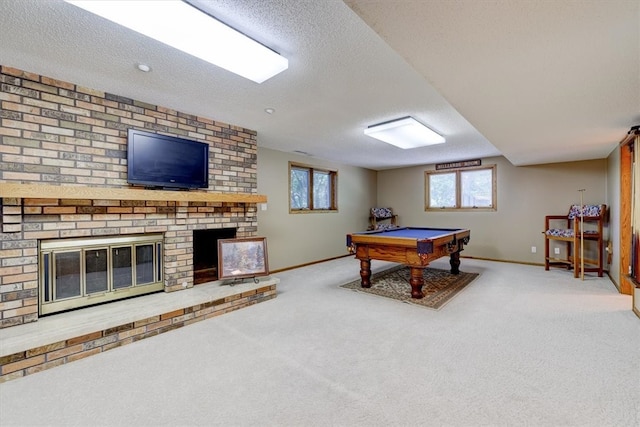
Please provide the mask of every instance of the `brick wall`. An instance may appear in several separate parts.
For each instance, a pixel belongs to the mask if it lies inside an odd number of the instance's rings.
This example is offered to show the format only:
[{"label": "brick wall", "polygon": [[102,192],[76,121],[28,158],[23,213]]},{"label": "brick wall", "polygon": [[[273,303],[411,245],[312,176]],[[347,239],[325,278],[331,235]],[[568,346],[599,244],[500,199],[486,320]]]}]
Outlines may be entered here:
[{"label": "brick wall", "polygon": [[[134,128],[206,142],[210,145],[209,190],[218,193],[257,193],[257,159],[256,132],[120,96],[103,92],[0,65],[0,182],[122,188],[127,187],[126,160],[127,129]],[[165,236],[164,267],[165,291],[181,290],[184,281],[193,287],[192,229],[236,227],[238,237],[252,237],[257,229],[256,204],[249,203],[172,202],[3,198],[0,240],[0,328],[38,320],[38,282],[37,255],[38,239],[44,239],[163,232]]]}]

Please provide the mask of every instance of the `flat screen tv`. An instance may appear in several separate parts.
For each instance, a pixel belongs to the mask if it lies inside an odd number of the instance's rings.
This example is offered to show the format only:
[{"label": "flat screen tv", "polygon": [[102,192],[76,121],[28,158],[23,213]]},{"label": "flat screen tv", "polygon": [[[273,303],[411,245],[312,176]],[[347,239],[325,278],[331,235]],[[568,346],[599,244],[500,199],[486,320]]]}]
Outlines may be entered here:
[{"label": "flat screen tv", "polygon": [[133,129],[128,129],[128,171],[127,180],[129,184],[140,185],[152,188],[177,189],[208,188],[209,145],[201,142],[147,132]]}]

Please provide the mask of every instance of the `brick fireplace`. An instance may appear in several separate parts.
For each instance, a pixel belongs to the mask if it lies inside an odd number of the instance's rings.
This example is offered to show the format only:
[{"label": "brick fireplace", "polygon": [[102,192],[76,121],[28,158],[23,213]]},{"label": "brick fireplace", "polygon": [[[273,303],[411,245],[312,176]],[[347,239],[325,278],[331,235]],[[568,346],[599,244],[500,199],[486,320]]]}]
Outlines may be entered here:
[{"label": "brick fireplace", "polygon": [[[257,203],[267,200],[256,194],[257,152],[255,131],[184,113],[11,68],[3,65],[0,69],[0,157],[0,195],[2,214],[0,237],[0,311],[2,328],[33,322],[39,318],[38,247],[43,240],[150,234],[163,234],[163,280],[165,293],[194,287],[193,230],[233,228],[237,237],[253,237],[257,229]],[[129,187],[126,180],[126,132],[131,127],[207,142],[210,146],[209,190],[200,192],[179,192],[144,190]]]}]

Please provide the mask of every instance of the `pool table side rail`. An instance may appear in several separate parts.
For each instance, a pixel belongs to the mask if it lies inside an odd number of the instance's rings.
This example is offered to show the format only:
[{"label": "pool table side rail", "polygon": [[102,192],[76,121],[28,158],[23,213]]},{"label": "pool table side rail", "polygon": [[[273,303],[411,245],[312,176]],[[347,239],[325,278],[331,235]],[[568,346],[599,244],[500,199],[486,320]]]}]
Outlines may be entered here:
[{"label": "pool table side rail", "polygon": [[[397,227],[393,228],[374,230],[363,231],[351,233],[351,234],[364,235],[376,235],[383,236],[387,238],[389,234],[396,234],[405,230],[409,231],[414,230],[427,230],[431,232],[435,231],[439,231],[439,234],[428,237],[429,238],[434,238],[438,237],[442,235],[447,235],[456,232],[465,231],[469,231],[468,229],[460,228],[448,228],[426,227]],[[401,236],[407,238],[415,238],[415,236]]]},{"label": "pool table side rail", "polygon": [[[467,244],[470,238],[470,230],[466,229],[446,229],[452,233],[449,233],[430,238],[418,239],[414,237],[390,237],[379,232],[377,233],[366,232],[347,234],[346,241],[347,248],[352,248],[354,244],[360,244],[371,245],[382,244],[386,246],[390,246],[416,248],[419,254],[433,253],[434,247],[440,246],[448,243],[452,243],[456,244],[462,240]],[[383,236],[383,243],[379,238]]]}]

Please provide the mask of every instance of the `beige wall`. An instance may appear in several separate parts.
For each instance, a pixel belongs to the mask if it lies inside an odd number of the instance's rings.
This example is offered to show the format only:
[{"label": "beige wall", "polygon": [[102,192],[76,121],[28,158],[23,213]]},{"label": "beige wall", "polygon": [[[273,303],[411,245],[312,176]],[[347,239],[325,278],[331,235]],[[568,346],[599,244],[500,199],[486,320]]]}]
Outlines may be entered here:
[{"label": "beige wall", "polygon": [[[369,208],[375,206],[391,206],[399,216],[399,224],[407,226],[462,227],[471,229],[471,241],[463,255],[482,258],[540,264],[544,264],[544,240],[542,235],[545,215],[566,213],[570,204],[580,202],[579,189],[585,188],[584,203],[618,205],[618,200],[609,196],[619,191],[615,178],[617,161],[614,154],[608,159],[518,167],[501,157],[482,159],[482,165],[497,164],[498,208],[497,212],[424,212],[424,171],[435,168],[431,165],[387,170],[377,172],[365,169],[335,164],[315,159],[262,148],[258,148],[258,193],[268,195],[267,211],[258,209],[258,235],[267,237],[271,270],[287,268],[346,254],[345,233],[367,229]],[[336,169],[339,173],[339,213],[309,214],[288,214],[288,165],[289,161]],[[531,253],[531,246],[536,246],[537,252]],[[612,215],[618,215],[614,207]]]},{"label": "beige wall", "polygon": [[[458,227],[469,228],[471,232],[471,241],[462,255],[500,260],[543,264],[544,260],[544,240],[542,235],[545,215],[567,213],[570,204],[580,202],[580,193],[576,190],[584,188],[584,203],[606,203],[607,189],[606,176],[607,160],[598,160],[520,167],[515,167],[503,157],[482,159],[482,165],[497,164],[497,174],[498,208],[496,212],[424,212],[424,170],[434,169],[434,165],[428,165],[382,171],[378,172],[378,206],[392,206],[399,216],[399,224],[407,226]],[[537,253],[531,253],[531,246],[537,246]]]},{"label": "beige wall", "polygon": [[[366,169],[332,163],[308,157],[262,148],[258,148],[258,193],[267,195],[266,211],[258,205],[258,235],[266,237],[267,241],[270,270],[277,270],[346,255],[346,233],[366,229],[368,222],[368,211],[371,206],[375,206],[376,196],[376,172]],[[338,171],[338,213],[318,213],[290,214],[288,208],[289,186],[288,161],[336,170]]]}]

